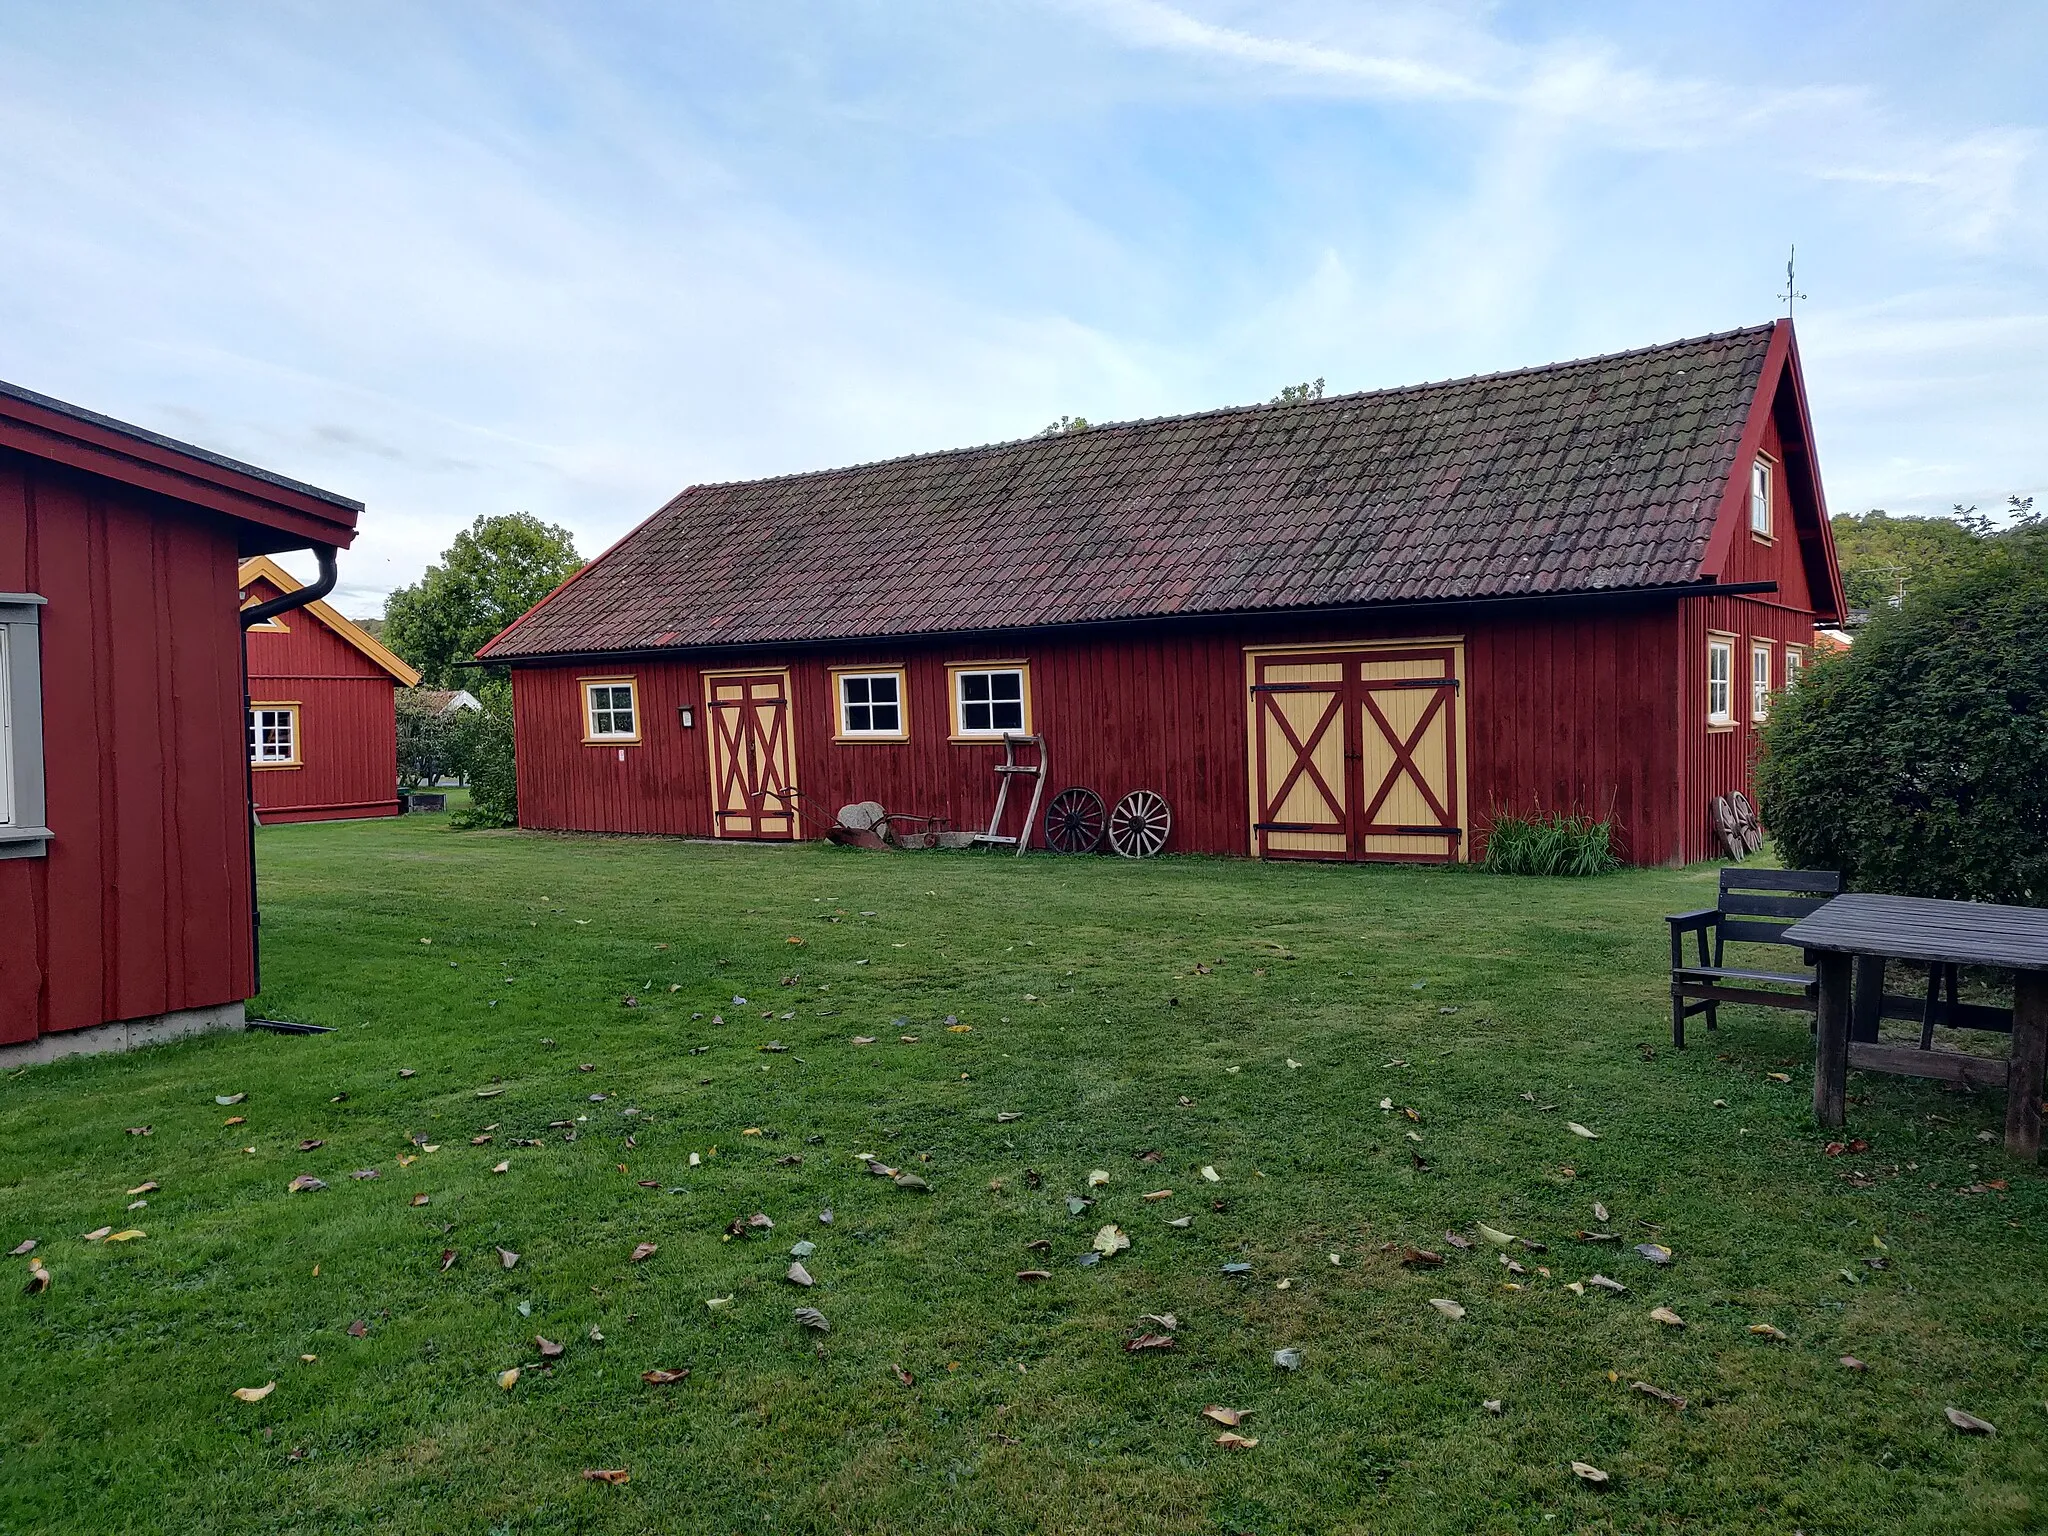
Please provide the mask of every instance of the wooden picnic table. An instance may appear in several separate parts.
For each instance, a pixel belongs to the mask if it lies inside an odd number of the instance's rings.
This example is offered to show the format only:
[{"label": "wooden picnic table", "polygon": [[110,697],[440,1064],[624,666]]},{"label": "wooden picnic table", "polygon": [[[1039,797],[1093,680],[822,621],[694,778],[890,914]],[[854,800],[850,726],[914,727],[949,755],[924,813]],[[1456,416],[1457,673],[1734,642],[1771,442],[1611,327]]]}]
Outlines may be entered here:
[{"label": "wooden picnic table", "polygon": [[2011,1051],[2004,1073],[2007,1092],[2006,1145],[2009,1153],[2035,1159],[2041,1146],[2044,1062],[2048,1062],[2048,910],[1867,893],[1844,894],[1785,930],[1785,940],[1803,945],[1818,979],[1817,1060],[1813,1096],[1815,1118],[1829,1128],[1843,1124],[1847,1069],[1920,1070],[1904,1059],[1954,1058],[1952,1074],[1957,1081],[1981,1081],[1997,1063],[1958,1052],[1912,1051],[1850,1041],[1854,960],[1900,959],[1930,964],[1998,967],[2016,972]]}]

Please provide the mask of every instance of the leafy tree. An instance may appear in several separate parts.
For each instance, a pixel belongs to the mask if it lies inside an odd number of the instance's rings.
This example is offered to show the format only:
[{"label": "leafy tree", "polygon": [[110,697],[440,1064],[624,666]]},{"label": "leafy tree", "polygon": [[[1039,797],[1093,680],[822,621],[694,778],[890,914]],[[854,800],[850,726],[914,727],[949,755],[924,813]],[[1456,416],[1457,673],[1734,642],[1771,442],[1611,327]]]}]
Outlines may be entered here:
[{"label": "leafy tree", "polygon": [[1777,701],[1764,731],[1757,789],[1780,853],[1788,865],[1840,869],[1858,889],[2048,906],[2048,540],[2029,522],[1993,539],[1974,562],[1910,588],[1900,609],[1880,608],[1847,654],[1818,661],[1797,688]]},{"label": "leafy tree", "polygon": [[1324,399],[1325,381],[1321,376],[1309,382],[1284,386],[1269,404],[1279,404],[1305,403]]},{"label": "leafy tree", "polygon": [[421,671],[428,686],[461,687],[457,664],[472,662],[478,648],[574,572],[582,563],[569,531],[524,513],[477,518],[417,583],[394,592],[387,602],[383,642]]},{"label": "leafy tree", "polygon": [[484,682],[475,690],[484,708],[479,712],[464,712],[456,726],[458,759],[471,786],[471,805],[450,818],[453,825],[467,829],[487,829],[517,825],[517,790],[512,689],[509,679],[493,679]]},{"label": "leafy tree", "polygon": [[1871,610],[1894,605],[1901,592],[1910,593],[1927,582],[1965,569],[1996,547],[2012,548],[2048,536],[2043,518],[2033,511],[2033,497],[2008,496],[2003,528],[1973,506],[1956,505],[1951,516],[1893,516],[1881,509],[1858,515],[1842,514],[1831,521],[1850,606]]},{"label": "leafy tree", "polygon": [[1084,417],[1063,415],[1036,434],[1040,438],[1055,437],[1089,430],[1091,423]]},{"label": "leafy tree", "polygon": [[458,770],[457,724],[428,706],[413,689],[398,692],[396,704],[398,778],[406,788],[429,787]]}]

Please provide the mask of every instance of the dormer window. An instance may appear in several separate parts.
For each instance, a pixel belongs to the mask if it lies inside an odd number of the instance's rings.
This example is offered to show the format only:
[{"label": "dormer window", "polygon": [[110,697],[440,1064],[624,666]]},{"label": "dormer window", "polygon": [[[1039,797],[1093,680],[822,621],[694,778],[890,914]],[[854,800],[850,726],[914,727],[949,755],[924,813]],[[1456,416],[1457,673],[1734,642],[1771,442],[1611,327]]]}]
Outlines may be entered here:
[{"label": "dormer window", "polygon": [[1767,540],[1773,537],[1772,496],[1773,463],[1760,453],[1752,463],[1750,482],[1750,523],[1753,535]]}]

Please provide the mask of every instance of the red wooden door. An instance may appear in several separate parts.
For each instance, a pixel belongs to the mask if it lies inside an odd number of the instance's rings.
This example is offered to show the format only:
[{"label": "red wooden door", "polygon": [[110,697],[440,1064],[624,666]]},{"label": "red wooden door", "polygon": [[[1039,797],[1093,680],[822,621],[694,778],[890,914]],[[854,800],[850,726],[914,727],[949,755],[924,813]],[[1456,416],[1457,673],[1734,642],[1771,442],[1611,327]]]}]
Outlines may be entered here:
[{"label": "red wooden door", "polygon": [[1251,737],[1255,848],[1261,856],[1275,858],[1454,861],[1464,857],[1462,723],[1459,699],[1462,647],[1453,641],[1422,644],[1251,654]]},{"label": "red wooden door", "polygon": [[712,775],[714,835],[725,838],[790,840],[799,836],[795,785],[789,674],[778,672],[707,675],[705,679]]}]

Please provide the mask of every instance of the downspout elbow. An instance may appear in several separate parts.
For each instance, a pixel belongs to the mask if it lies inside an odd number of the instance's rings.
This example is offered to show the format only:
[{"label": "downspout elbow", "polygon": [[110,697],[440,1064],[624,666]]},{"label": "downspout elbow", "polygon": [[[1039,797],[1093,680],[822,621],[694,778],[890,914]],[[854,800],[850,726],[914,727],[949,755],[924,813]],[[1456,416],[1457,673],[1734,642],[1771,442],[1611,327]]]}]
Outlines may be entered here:
[{"label": "downspout elbow", "polygon": [[303,607],[324,597],[332,591],[338,579],[337,550],[332,546],[316,544],[312,546],[318,564],[319,578],[312,584],[276,598],[241,609],[240,625],[245,631],[280,614]]}]

